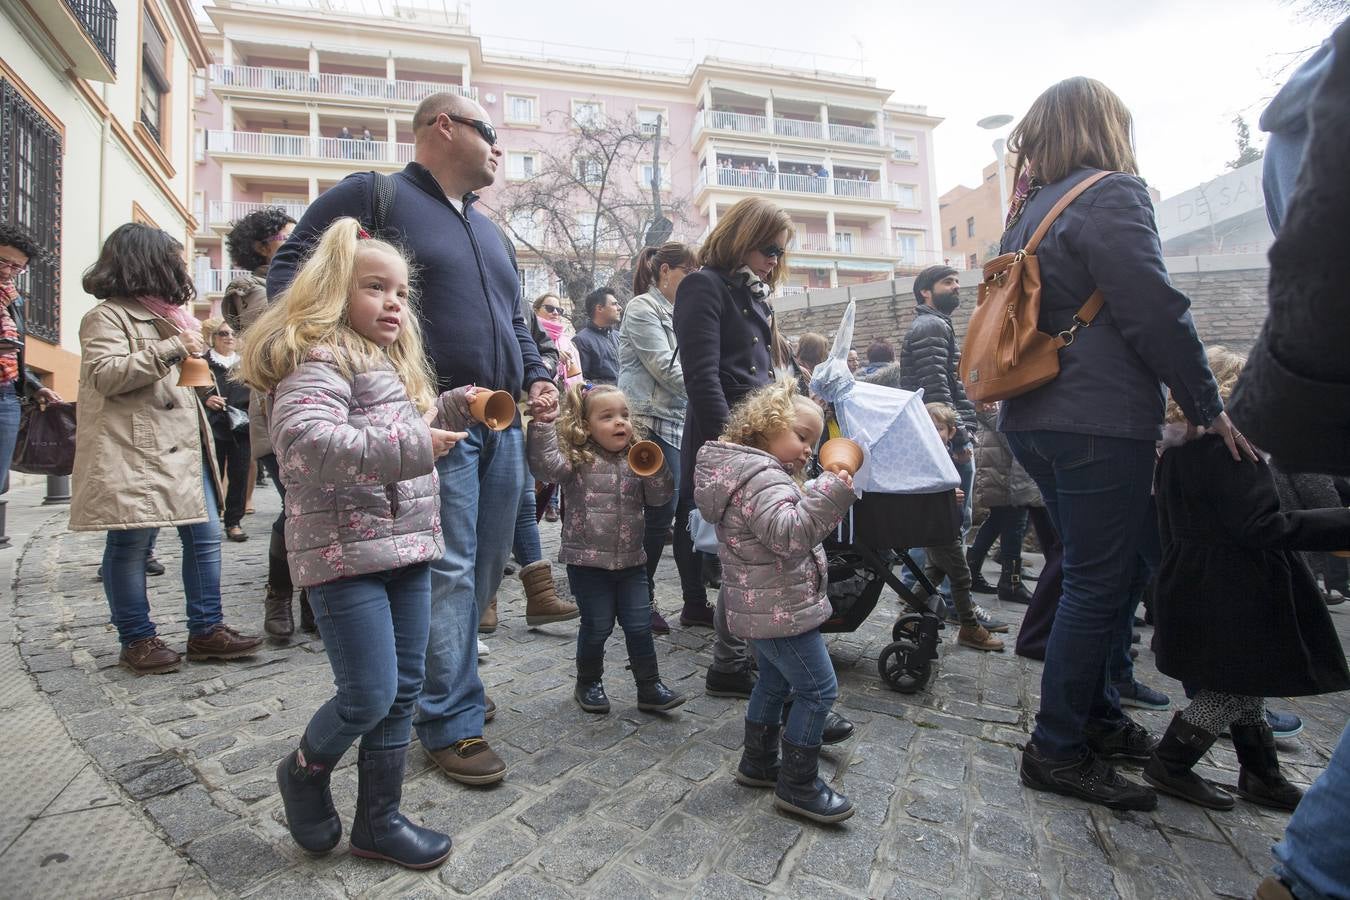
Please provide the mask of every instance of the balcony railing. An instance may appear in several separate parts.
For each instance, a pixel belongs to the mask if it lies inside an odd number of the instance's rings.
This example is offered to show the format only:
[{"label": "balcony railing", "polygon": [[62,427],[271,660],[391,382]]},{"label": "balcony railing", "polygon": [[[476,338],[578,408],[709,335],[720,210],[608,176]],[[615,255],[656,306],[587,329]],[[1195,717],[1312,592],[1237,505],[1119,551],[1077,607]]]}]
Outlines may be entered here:
[{"label": "balcony railing", "polygon": [[864,237],[858,238],[851,235],[836,235],[833,242],[827,234],[809,232],[796,234],[791,249],[798,252],[833,254],[852,256],[880,256],[889,257],[898,255],[891,241],[886,238]]},{"label": "balcony railing", "polygon": [[237,269],[204,269],[196,271],[194,282],[199,298],[209,295],[223,293],[226,287],[236,278],[249,274],[247,270]]},{"label": "balcony railing", "polygon": [[708,127],[714,129],[756,133],[767,133],[767,120],[765,116],[719,111],[712,111],[707,114]]},{"label": "balcony railing", "polygon": [[117,10],[112,0],[64,0],[66,7],[72,12],[111,70],[116,71],[116,44]]},{"label": "balcony railing", "polygon": [[819,121],[781,118],[775,117],[774,122],[774,133],[777,135],[792,138],[813,139],[818,140],[823,139],[823,127]]},{"label": "balcony railing", "polygon": [[477,100],[477,88],[447,83],[330,73],[311,73],[305,70],[235,65],[213,64],[210,68],[211,83],[218,86],[286,93],[302,93],[354,99],[415,103],[434,93],[447,92]]},{"label": "balcony railing", "polygon": [[211,153],[223,153],[276,158],[309,159],[332,161],[375,162],[390,164],[405,163],[412,160],[413,143],[390,144],[384,141],[319,137],[300,135],[211,130],[207,135],[207,151]]},{"label": "balcony railing", "polygon": [[790,138],[820,140],[881,147],[881,133],[874,127],[832,124],[826,129],[821,122],[813,120],[803,120],[775,117],[770,130],[769,120],[765,116],[712,110],[699,112],[694,119],[693,135],[706,128],[709,129],[757,134],[770,134]]},{"label": "balcony railing", "polygon": [[289,215],[298,221],[307,209],[308,203],[286,202],[276,202],[272,203],[245,201],[211,201],[207,218],[207,224],[213,226],[226,226],[255,211],[278,207],[282,208]]},{"label": "balcony railing", "polygon": [[702,179],[704,185],[762,190],[774,190],[795,193],[829,195],[852,198],[875,200],[888,200],[886,186],[878,182],[831,178],[822,176],[750,171],[721,167],[709,171],[705,169]]},{"label": "balcony railing", "polygon": [[879,146],[881,142],[878,130],[874,128],[831,124],[829,128],[831,141]]},{"label": "balcony railing", "polygon": [[879,182],[834,178],[833,193],[838,196],[851,197],[867,199],[885,199],[886,195],[883,184]]}]

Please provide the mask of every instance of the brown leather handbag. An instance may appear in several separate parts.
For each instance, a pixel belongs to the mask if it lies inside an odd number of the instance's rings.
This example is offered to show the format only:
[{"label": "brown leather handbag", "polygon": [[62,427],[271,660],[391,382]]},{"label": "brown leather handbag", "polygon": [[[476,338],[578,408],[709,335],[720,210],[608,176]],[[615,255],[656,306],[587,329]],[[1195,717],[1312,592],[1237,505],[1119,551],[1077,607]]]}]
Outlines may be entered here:
[{"label": "brown leather handbag", "polygon": [[993,402],[1019,396],[1052,381],[1060,373],[1058,351],[1072,343],[1079,328],[1089,327],[1105,301],[1100,291],[1094,291],[1075,315],[1072,327],[1053,336],[1039,330],[1042,285],[1036,249],[1055,220],[1082,193],[1112,172],[1103,170],[1080,181],[1059,200],[1041,222],[1025,247],[1015,252],[1002,254],[985,264],[977,302],[968,326],[959,371],[969,399],[979,402]]}]

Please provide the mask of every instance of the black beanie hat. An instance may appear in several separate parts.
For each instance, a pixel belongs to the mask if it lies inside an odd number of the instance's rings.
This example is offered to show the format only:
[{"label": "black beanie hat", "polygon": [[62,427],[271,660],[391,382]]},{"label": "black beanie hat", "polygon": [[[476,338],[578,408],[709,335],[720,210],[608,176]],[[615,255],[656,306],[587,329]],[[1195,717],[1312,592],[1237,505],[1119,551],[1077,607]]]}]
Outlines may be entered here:
[{"label": "black beanie hat", "polygon": [[922,306],[925,302],[921,291],[931,290],[934,284],[949,276],[958,274],[958,270],[946,265],[935,265],[924,269],[917,275],[913,285],[913,289],[917,304]]}]

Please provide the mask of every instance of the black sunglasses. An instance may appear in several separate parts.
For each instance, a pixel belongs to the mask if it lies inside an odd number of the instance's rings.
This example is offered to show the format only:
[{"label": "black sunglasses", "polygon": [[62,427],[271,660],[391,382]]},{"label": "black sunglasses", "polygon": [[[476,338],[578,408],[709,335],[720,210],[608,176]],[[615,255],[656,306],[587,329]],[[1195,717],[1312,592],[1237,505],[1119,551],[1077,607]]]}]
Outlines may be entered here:
[{"label": "black sunglasses", "polygon": [[486,121],[464,117],[448,113],[444,113],[450,120],[471,126],[490,146],[495,146],[497,139],[497,133],[494,127]]},{"label": "black sunglasses", "polygon": [[786,251],[783,247],[773,244],[763,248],[759,252],[766,257],[777,259],[782,257]]},{"label": "black sunglasses", "polygon": [[544,305],[541,309],[551,314],[560,315],[565,311],[559,307],[551,305]]}]

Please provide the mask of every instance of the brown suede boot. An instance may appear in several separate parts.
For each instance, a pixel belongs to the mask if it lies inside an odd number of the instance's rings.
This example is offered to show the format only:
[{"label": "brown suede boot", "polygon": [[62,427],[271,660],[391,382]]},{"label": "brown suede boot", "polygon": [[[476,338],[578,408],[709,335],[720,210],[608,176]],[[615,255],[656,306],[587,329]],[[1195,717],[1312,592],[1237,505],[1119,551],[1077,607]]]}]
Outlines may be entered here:
[{"label": "brown suede boot", "polygon": [[551,565],[547,560],[541,560],[522,568],[519,576],[524,586],[527,601],[526,620],[528,626],[534,626],[578,618],[580,614],[576,606],[559,598],[554,583]]},{"label": "brown suede boot", "polygon": [[281,592],[269,584],[266,589],[264,604],[264,630],[269,636],[279,638],[288,638],[293,635],[295,628],[292,607],[292,596],[290,592]]},{"label": "brown suede boot", "polygon": [[983,651],[995,652],[1003,650],[1004,646],[1002,641],[994,637],[980,624],[968,625],[962,624],[958,632],[957,639],[958,644]]},{"label": "brown suede boot", "polygon": [[497,609],[497,599],[495,595],[489,605],[480,618],[478,626],[478,632],[482,634],[490,634],[496,631],[499,623]]}]

